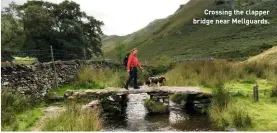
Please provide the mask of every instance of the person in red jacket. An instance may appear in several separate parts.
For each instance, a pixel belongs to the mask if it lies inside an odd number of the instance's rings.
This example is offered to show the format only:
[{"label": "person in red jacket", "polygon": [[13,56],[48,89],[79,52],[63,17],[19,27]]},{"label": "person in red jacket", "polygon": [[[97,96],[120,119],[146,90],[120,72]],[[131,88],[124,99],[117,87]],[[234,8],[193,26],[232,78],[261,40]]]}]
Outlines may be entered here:
[{"label": "person in red jacket", "polygon": [[135,47],[130,54],[128,58],[127,68],[127,72],[129,72],[129,77],[124,88],[128,90],[128,86],[131,80],[134,79],[134,89],[139,89],[139,86],[137,84],[137,67],[138,67],[142,70],[140,71],[144,71],[143,67],[140,64],[137,58],[137,50]]}]

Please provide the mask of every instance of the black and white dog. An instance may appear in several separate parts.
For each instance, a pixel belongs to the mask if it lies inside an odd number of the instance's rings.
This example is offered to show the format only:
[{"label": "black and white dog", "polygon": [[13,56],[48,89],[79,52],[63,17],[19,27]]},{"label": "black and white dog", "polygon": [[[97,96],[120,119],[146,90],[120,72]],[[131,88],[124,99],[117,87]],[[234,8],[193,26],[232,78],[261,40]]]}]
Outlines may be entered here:
[{"label": "black and white dog", "polygon": [[159,85],[164,85],[166,81],[166,78],[163,76],[159,77],[155,76],[157,77],[149,77],[145,82],[146,85],[151,86],[154,84],[158,85],[159,88],[161,86]]}]

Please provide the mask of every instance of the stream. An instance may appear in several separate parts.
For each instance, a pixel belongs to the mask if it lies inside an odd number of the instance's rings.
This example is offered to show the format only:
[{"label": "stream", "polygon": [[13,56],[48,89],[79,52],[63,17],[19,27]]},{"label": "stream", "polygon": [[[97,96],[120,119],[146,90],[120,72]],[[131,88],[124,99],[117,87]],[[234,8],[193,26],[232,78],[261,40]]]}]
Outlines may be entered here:
[{"label": "stream", "polygon": [[102,118],[103,120],[103,127],[102,131],[118,131],[122,132],[127,131],[212,131],[216,130],[212,126],[207,116],[203,115],[187,113],[175,104],[170,101],[170,114],[154,115],[148,115],[145,107],[144,106],[144,99],[146,99],[148,95],[146,94],[131,94],[128,96],[129,102],[128,100],[126,111],[122,114],[115,115]]}]

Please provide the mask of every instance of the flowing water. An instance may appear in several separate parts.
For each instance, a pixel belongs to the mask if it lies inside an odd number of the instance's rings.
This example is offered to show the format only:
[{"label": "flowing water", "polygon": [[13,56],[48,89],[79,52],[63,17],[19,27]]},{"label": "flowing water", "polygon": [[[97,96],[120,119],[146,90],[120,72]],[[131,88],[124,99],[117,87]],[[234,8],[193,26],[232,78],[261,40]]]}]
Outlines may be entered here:
[{"label": "flowing water", "polygon": [[122,131],[120,132],[127,131],[209,131],[214,130],[211,125],[211,124],[207,116],[186,113],[186,112],[176,105],[170,102],[170,113],[161,115],[147,115],[147,111],[144,105],[144,99],[146,99],[148,95],[146,94],[130,94],[128,97],[129,99],[125,113],[102,118],[104,119],[103,126],[103,131]]}]

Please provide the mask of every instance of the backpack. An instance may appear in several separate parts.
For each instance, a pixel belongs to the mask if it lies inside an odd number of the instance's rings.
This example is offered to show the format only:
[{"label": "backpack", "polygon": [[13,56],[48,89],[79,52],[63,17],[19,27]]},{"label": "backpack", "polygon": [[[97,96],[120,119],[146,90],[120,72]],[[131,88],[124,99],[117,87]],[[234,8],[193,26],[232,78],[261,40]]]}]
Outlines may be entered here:
[{"label": "backpack", "polygon": [[131,54],[127,53],[125,57],[124,56],[123,64],[126,68],[127,67],[129,55]]}]

